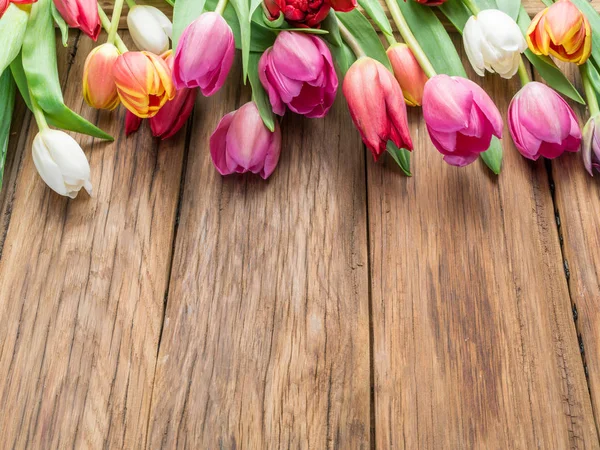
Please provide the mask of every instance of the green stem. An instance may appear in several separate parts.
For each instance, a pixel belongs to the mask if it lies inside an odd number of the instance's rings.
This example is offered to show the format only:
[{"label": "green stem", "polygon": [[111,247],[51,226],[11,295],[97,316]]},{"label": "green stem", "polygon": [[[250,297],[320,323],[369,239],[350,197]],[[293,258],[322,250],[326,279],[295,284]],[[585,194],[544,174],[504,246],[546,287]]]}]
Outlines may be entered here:
[{"label": "green stem", "polygon": [[116,37],[123,6],[124,0],[115,0],[110,28],[108,32],[108,37],[107,42],[114,45]]},{"label": "green stem", "polygon": [[126,0],[129,8],[131,9],[132,8],[135,6],[136,6],[136,2],[133,0]]},{"label": "green stem", "polygon": [[43,111],[30,91],[29,94],[31,102],[32,111],[35,119],[38,126],[39,131],[43,131],[49,128],[48,124],[45,118],[44,112]]},{"label": "green stem", "polygon": [[[102,26],[108,32],[111,27],[111,22],[110,20],[99,4],[98,5],[98,10]],[[128,50],[121,38],[116,33],[114,45],[116,46],[120,53],[124,53],[128,51]]]},{"label": "green stem", "polygon": [[526,66],[525,66],[523,58],[521,57],[519,64],[518,71],[519,78],[521,82],[522,85],[524,86],[531,81],[529,77],[529,75]]},{"label": "green stem", "polygon": [[436,75],[436,71],[423,50],[412,32],[401,11],[397,1],[404,1],[402,0],[385,0],[394,21],[404,41],[411,50],[423,70],[430,79]]},{"label": "green stem", "polygon": [[219,0],[214,12],[222,16],[224,12],[228,2],[228,0]]},{"label": "green stem", "polygon": [[477,15],[480,11],[480,9],[474,0],[462,0],[464,5],[471,11],[473,15],[477,16]]},{"label": "green stem", "polygon": [[165,0],[167,4],[168,3],[170,6],[174,7],[175,5],[174,1],[172,0]]},{"label": "green stem", "polygon": [[594,116],[600,112],[600,108],[598,102],[597,96],[593,85],[591,81],[587,72],[587,65],[589,62],[580,66],[580,72],[586,98],[588,107],[589,108],[590,116]]},{"label": "green stem", "polygon": [[358,58],[366,56],[366,54],[363,50],[359,43],[352,34],[340,20],[336,18],[339,28],[342,39],[345,41],[356,56]]},{"label": "green stem", "polygon": [[391,35],[387,35],[389,34],[384,33],[384,37],[385,36],[387,40],[389,45],[391,46],[397,43],[396,39],[394,38],[393,34]]}]

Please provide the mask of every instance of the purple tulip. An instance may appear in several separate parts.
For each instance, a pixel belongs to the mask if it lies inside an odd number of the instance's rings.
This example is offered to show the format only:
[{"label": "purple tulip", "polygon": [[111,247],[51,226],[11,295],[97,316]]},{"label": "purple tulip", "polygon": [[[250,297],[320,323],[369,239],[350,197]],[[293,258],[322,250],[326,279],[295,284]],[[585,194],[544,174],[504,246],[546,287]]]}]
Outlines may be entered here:
[{"label": "purple tulip", "polygon": [[524,157],[535,161],[541,156],[548,158],[555,158],[561,155],[566,151],[574,152],[578,151],[581,141],[581,131],[575,113],[571,108],[554,90],[539,82],[529,82],[513,98],[509,107],[508,116],[510,133],[517,148]]},{"label": "purple tulip", "polygon": [[600,172],[600,114],[596,114],[588,120],[583,130],[582,154],[585,167],[589,174],[593,176],[593,168]]},{"label": "purple tulip", "polygon": [[425,85],[423,96],[423,114],[428,131],[433,143],[440,153],[444,154],[444,161],[452,165],[461,167],[474,162],[480,154],[489,148],[493,136],[502,137],[503,122],[499,111],[487,93],[479,86],[473,82],[461,77],[438,75],[429,80]]},{"label": "purple tulip", "polygon": [[231,112],[223,117],[210,138],[210,151],[213,163],[221,175],[250,172],[260,175],[263,179],[267,179],[272,173],[276,167],[279,159],[281,148],[281,133],[277,121],[275,125],[275,131],[271,132],[264,124],[257,108],[253,102],[249,102],[236,111]]},{"label": "purple tulip", "polygon": [[259,61],[259,74],[261,82],[268,94],[274,113],[282,116],[285,112],[286,105],[294,112],[310,118],[320,118],[326,115],[335,100],[338,84],[337,76],[334,68],[330,51],[321,39],[313,35],[304,33],[283,31],[279,34],[273,46],[266,50]]},{"label": "purple tulip", "polygon": [[235,44],[232,30],[226,22],[219,14],[212,12],[206,12],[188,26],[184,31],[178,43],[174,63],[173,76],[177,89],[199,87],[204,96],[210,96],[217,92],[223,85],[232,65],[235,51]]}]

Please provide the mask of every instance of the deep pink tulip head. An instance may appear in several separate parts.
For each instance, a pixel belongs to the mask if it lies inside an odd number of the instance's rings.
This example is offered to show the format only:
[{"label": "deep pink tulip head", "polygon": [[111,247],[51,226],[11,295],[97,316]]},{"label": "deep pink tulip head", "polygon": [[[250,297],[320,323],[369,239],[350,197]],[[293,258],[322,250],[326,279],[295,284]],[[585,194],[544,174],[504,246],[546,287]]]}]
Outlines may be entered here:
[{"label": "deep pink tulip head", "polygon": [[250,172],[258,174],[266,180],[272,173],[276,167],[279,159],[281,148],[281,133],[277,121],[275,125],[275,131],[271,132],[264,124],[257,108],[253,102],[248,102],[239,109],[224,116],[210,138],[210,151],[213,163],[221,175]]},{"label": "deep pink tulip head", "polygon": [[235,50],[235,45],[233,32],[225,20],[219,14],[212,12],[205,12],[185,29],[178,43],[175,57],[173,75],[177,89],[198,87],[205,96],[213,95],[222,87],[232,66]]},{"label": "deep pink tulip head", "polygon": [[475,161],[480,154],[489,148],[493,136],[502,138],[503,121],[500,113],[491,99],[483,89],[475,83],[465,78],[445,75],[436,75],[425,84],[423,95],[423,115],[431,140],[440,153],[444,154],[444,161],[452,165],[462,167]]},{"label": "deep pink tulip head", "polygon": [[78,28],[94,40],[96,40],[101,30],[101,25],[98,10],[97,0],[54,0],[55,6],[70,28]]},{"label": "deep pink tulip head", "polygon": [[305,33],[283,31],[278,35],[273,46],[265,51],[259,62],[259,74],[261,82],[268,94],[274,112],[279,115],[284,115],[286,106],[294,112],[310,118],[320,118],[326,115],[333,103],[337,92],[338,82],[330,51],[324,42],[316,36]]},{"label": "deep pink tulip head", "polygon": [[508,117],[510,133],[517,148],[522,155],[529,159],[536,160],[541,156],[552,159],[561,155],[566,151],[574,152],[578,151],[581,141],[581,131],[575,113],[562,97],[552,89],[539,82],[529,82],[513,98],[509,106]]},{"label": "deep pink tulip head", "polygon": [[350,67],[344,79],[343,90],[354,124],[359,131],[365,144],[371,151],[376,161],[385,150],[390,139],[397,147],[412,150],[413,146],[408,127],[406,107],[401,89],[394,76],[383,64],[369,57],[363,57],[358,60]]},{"label": "deep pink tulip head", "polygon": [[593,176],[593,168],[600,172],[600,114],[596,114],[589,119],[583,130],[582,152],[584,165],[589,174]]}]

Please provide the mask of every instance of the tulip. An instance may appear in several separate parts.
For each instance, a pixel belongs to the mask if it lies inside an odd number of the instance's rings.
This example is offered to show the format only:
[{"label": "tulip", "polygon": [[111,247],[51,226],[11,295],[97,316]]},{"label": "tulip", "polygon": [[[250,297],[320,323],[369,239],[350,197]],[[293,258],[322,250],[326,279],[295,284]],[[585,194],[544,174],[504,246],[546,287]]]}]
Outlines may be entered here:
[{"label": "tulip", "polygon": [[199,87],[203,95],[210,96],[217,92],[223,85],[232,65],[235,51],[235,45],[233,33],[226,21],[219,14],[212,12],[205,12],[184,30],[178,44],[174,64],[173,75],[177,88],[180,89],[184,87],[191,88]]},{"label": "tulip", "polygon": [[176,90],[171,77],[171,71],[163,59],[158,56],[148,52],[127,52],[119,56],[113,68],[113,73],[119,97],[127,109],[141,118],[149,118],[155,116],[165,103],[175,97]]},{"label": "tulip", "polygon": [[16,5],[22,5],[31,4],[37,2],[37,0],[0,0],[0,19],[6,11],[10,5],[12,3]]},{"label": "tulip", "polygon": [[268,94],[274,113],[283,116],[287,104],[292,111],[310,118],[320,118],[326,115],[333,103],[337,92],[338,82],[330,51],[321,39],[315,36],[303,33],[283,31],[279,34],[273,46],[264,52],[259,63],[259,76],[262,84]]},{"label": "tulip", "polygon": [[362,57],[353,64],[348,71],[343,83],[343,89],[354,124],[359,131],[365,144],[371,151],[376,162],[385,149],[388,141],[392,140],[397,147],[412,150],[413,146],[408,127],[406,107],[400,87],[392,73],[379,62],[369,57]]},{"label": "tulip", "polygon": [[348,12],[354,9],[357,4],[356,0],[312,0],[308,1],[286,0],[265,0],[264,3],[269,13],[271,20],[276,20],[282,12],[287,22],[296,27],[303,27],[318,28],[320,24],[327,16],[331,8],[340,12]]},{"label": "tulip", "polygon": [[590,56],[592,43],[592,33],[590,25],[584,14],[572,3],[568,0],[560,0],[536,15],[532,21],[526,33],[527,42],[532,52],[538,55],[552,55],[564,62],[574,62],[581,66]]},{"label": "tulip", "polygon": [[119,52],[113,44],[106,43],[95,48],[90,52],[85,61],[83,79],[83,93],[86,103],[90,106],[99,109],[103,109],[112,110],[118,106],[120,102],[113,74],[113,68],[119,56]]},{"label": "tulip", "polygon": [[127,25],[133,40],[138,49],[148,51],[158,55],[165,53],[170,47],[169,43],[172,33],[172,24],[168,17],[161,11],[157,8],[152,6],[136,6],[131,7],[127,16]]},{"label": "tulip", "polygon": [[260,175],[263,179],[267,179],[272,173],[276,167],[279,159],[281,148],[281,134],[279,126],[275,121],[275,132],[269,131],[264,124],[257,107],[252,101],[244,105],[239,109],[224,116],[211,136],[210,141],[210,151],[213,163],[221,175],[250,172]]},{"label": "tulip", "polygon": [[446,2],[448,0],[415,0],[419,3],[428,6],[438,6]]},{"label": "tulip", "polygon": [[578,151],[581,140],[581,131],[575,114],[571,107],[553,90],[540,82],[529,82],[513,98],[509,107],[508,116],[510,133],[517,148],[522,155],[529,159],[536,160],[541,156],[548,158],[555,158],[561,155],[566,151],[574,152]]},{"label": "tulip", "polygon": [[387,54],[392,65],[395,77],[401,87],[405,101],[408,106],[420,106],[422,102],[423,90],[428,78],[420,66],[409,47],[406,44],[398,43],[389,47]]},{"label": "tulip", "polygon": [[600,172],[600,113],[590,117],[583,130],[582,153],[585,168],[593,177],[593,168]]},{"label": "tulip", "polygon": [[78,143],[69,135],[61,131],[47,128],[37,134],[33,142],[33,158],[34,164],[43,181],[53,190],[60,195],[75,198],[82,187],[91,195],[92,187],[90,176],[90,168],[87,158]]},{"label": "tulip", "polygon": [[94,40],[96,40],[101,30],[100,18],[99,17],[97,0],[54,0],[55,6],[67,24],[72,28],[78,28]]},{"label": "tulip", "polygon": [[464,46],[469,60],[476,73],[480,76],[484,76],[484,71],[487,70],[492,73],[497,72],[502,78],[511,79],[517,72],[521,58],[521,53],[527,49],[527,44],[517,23],[507,14],[499,10],[489,9],[469,18],[464,28],[463,35]]},{"label": "tulip", "polygon": [[465,78],[443,75],[437,75],[429,80],[425,86],[423,97],[423,115],[429,134],[434,145],[444,156],[444,161],[452,165],[462,167],[475,161],[480,154],[488,149],[493,135],[502,138],[503,121],[499,111],[485,91],[475,83]]}]

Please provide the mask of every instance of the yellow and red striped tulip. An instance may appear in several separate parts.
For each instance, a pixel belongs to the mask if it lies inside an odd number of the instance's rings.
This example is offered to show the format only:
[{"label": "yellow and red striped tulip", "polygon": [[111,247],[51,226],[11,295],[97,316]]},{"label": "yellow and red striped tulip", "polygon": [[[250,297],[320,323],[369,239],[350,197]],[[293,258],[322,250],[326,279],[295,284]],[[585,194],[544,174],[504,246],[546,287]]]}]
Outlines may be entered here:
[{"label": "yellow and red striped tulip", "polygon": [[93,49],[89,54],[85,62],[83,78],[83,95],[86,103],[94,108],[112,110],[116,108],[120,102],[113,74],[113,68],[120,54],[116,47],[112,44],[106,43]]},{"label": "yellow and red striped tulip", "polygon": [[564,62],[573,62],[579,65],[584,64],[591,54],[592,34],[590,25],[584,14],[569,0],[560,0],[542,11],[535,16],[527,31],[526,39],[530,50],[537,55],[552,55]]},{"label": "yellow and red striped tulip", "polygon": [[156,115],[165,103],[175,97],[176,91],[172,78],[171,71],[166,63],[161,57],[149,52],[144,51],[140,52],[127,52],[119,56],[113,68],[113,73],[119,97],[126,108],[140,118],[150,118]]}]

